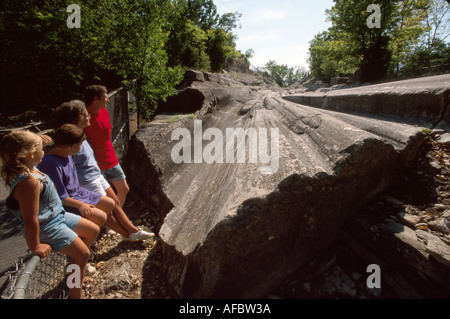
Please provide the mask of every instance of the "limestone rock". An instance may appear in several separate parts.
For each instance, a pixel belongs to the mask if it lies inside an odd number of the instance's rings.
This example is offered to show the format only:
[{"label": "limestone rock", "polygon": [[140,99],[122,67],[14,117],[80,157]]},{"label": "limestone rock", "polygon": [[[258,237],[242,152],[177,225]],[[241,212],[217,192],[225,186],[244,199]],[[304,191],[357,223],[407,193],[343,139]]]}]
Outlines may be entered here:
[{"label": "limestone rock", "polygon": [[[398,223],[391,218],[387,218],[381,223],[376,223],[369,217],[360,217],[349,220],[347,224],[347,234],[363,244],[373,254],[384,262],[381,269],[382,273],[390,273],[389,277],[384,277],[389,281],[389,285],[397,289],[396,293],[402,298],[423,298],[424,296],[438,298],[447,298],[450,292],[450,278],[448,268],[448,261],[449,247],[437,237],[425,231],[419,229],[415,231],[410,228]],[[374,263],[378,263],[378,259],[373,259]]]},{"label": "limestone rock", "polygon": [[[334,241],[348,218],[361,205],[385,188],[394,169],[414,157],[423,140],[422,128],[398,123],[300,105],[281,99],[277,93],[264,87],[245,86],[236,84],[235,80],[225,81],[222,74],[213,81],[196,81],[184,88],[202,97],[195,106],[195,116],[183,118],[173,123],[153,122],[140,129],[131,140],[123,165],[134,191],[151,204],[158,203],[154,208],[165,219],[158,233],[164,248],[164,263],[167,268],[167,280],[181,298],[260,298],[307,261],[311,255]],[[238,143],[226,140],[228,129],[241,130],[249,134],[237,137],[237,141],[256,141],[256,144],[244,143],[243,153],[247,156],[242,163],[237,163]],[[260,132],[267,133],[267,141],[277,141],[266,149],[266,157],[256,157],[256,161],[250,162],[251,154],[262,155],[248,145],[257,145]],[[423,246],[419,251],[419,266],[428,269],[426,262],[427,251]],[[226,160],[226,151],[233,143],[236,157],[234,163]],[[186,143],[181,152],[179,132],[186,133]],[[411,230],[405,238],[416,244],[415,232]],[[183,155],[184,161],[176,163],[173,157],[175,148],[178,160]],[[207,163],[204,155],[214,156],[215,162]],[[278,155],[273,158],[269,156],[278,148]],[[182,103],[183,97],[172,98]],[[217,131],[222,132],[221,136],[212,134]],[[151,200],[155,194],[159,201]]]},{"label": "limestone rock", "polygon": [[397,121],[412,123],[430,127],[435,127],[448,130],[450,126],[450,110],[449,105],[450,83],[450,74],[386,83],[326,92],[311,92],[286,96],[284,98],[290,101],[329,110],[375,117],[380,118],[390,118]]},{"label": "limestone rock", "polygon": [[450,222],[448,221],[444,218],[439,218],[439,219],[428,222],[429,227],[433,230],[439,231],[440,232],[444,234],[449,234],[450,232],[449,228],[450,226]]},{"label": "limestone rock", "polygon": [[421,230],[416,230],[417,237],[425,244],[427,252],[438,261],[444,265],[450,268],[450,248],[447,244],[443,242],[436,236],[428,232]]}]

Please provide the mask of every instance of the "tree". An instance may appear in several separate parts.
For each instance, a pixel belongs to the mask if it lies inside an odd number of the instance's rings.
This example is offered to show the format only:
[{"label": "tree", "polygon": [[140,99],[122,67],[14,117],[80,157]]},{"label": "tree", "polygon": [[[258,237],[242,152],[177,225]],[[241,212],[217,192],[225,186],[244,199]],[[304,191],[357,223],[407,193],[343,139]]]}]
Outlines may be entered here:
[{"label": "tree", "polygon": [[[168,18],[172,9],[170,2],[163,0],[138,0],[134,1],[122,0],[101,1],[87,0],[81,4],[81,28],[70,29],[67,25],[67,6],[73,1],[33,0],[22,2],[7,0],[2,3],[0,26],[2,41],[2,52],[1,57],[3,89],[7,88],[17,94],[10,100],[14,103],[30,108],[29,101],[42,105],[53,107],[64,101],[74,97],[81,97],[84,86],[97,82],[116,87],[123,85],[136,95],[138,113],[144,117],[149,117],[158,102],[173,93],[174,87],[181,79],[183,73],[179,67],[169,68],[166,64],[168,59],[165,49],[167,33],[160,27],[170,22]],[[21,91],[34,92],[35,96],[25,95]],[[25,88],[20,84],[26,84]]]},{"label": "tree", "polygon": [[442,72],[448,72],[450,68],[450,47],[447,41],[450,34],[450,5],[443,0],[432,0],[424,13],[425,17],[422,23],[426,30],[422,35],[419,42],[407,52],[398,73],[402,77],[413,77],[421,75],[430,75]]},{"label": "tree", "polygon": [[290,67],[286,65],[278,65],[274,60],[270,60],[263,68],[258,69],[258,71],[267,76],[273,79],[276,83],[282,87],[286,87],[295,83],[299,81],[307,75],[306,69],[299,67]]},{"label": "tree", "polygon": [[367,21],[368,17],[367,8],[372,4],[373,0],[335,0],[335,4],[331,9],[326,11],[329,19],[332,23],[330,30],[331,35],[334,41],[342,41],[345,43],[344,47],[348,47],[352,55],[360,57],[361,80],[365,82],[378,81],[382,79],[387,72],[390,60],[390,54],[388,50],[388,38],[394,24],[392,17],[396,8],[394,2],[390,0],[382,0],[378,1],[378,5],[382,8],[382,14],[381,27],[369,28]]},{"label": "tree", "polygon": [[[159,100],[164,100],[174,92],[174,87],[182,79],[182,70],[178,67],[173,68],[167,67],[168,58],[165,49],[165,43],[167,39],[167,33],[162,29],[163,25],[169,23],[170,12],[172,8],[171,3],[164,0],[136,0],[131,2],[126,0],[104,0],[96,2],[98,8],[92,16],[91,25],[95,27],[89,37],[84,40],[88,42],[92,42],[90,46],[97,52],[96,61],[105,68],[115,70],[123,79],[124,84],[135,96],[138,115],[148,119],[154,111]],[[97,39],[107,37],[108,41],[97,41]]]},{"label": "tree", "polygon": [[419,42],[420,38],[425,33],[425,28],[422,22],[426,16],[426,11],[430,4],[430,0],[403,0],[398,3],[397,8],[397,15],[395,19],[395,26],[391,33],[391,39],[389,42],[389,49],[391,53],[391,68],[390,70],[391,76],[396,76],[409,53]]},{"label": "tree", "polygon": [[[11,114],[20,113],[28,109],[42,107],[54,107],[70,98],[80,97],[80,86],[89,81],[93,80],[94,76],[100,77],[107,74],[90,57],[90,52],[85,51],[80,36],[84,29],[68,29],[66,20],[68,16],[66,8],[72,1],[39,1],[35,0],[21,1],[5,0],[0,3],[0,39],[1,43],[0,60],[0,67],[1,77],[0,87],[2,98],[2,113]],[[116,78],[107,76],[113,78],[111,82],[115,82]],[[87,1],[86,6],[93,3]]]},{"label": "tree", "polygon": [[210,61],[210,70],[213,72],[220,72],[223,68],[225,63],[228,58],[240,57],[240,54],[236,50],[234,39],[233,35],[220,28],[211,28],[207,34],[208,36],[206,48],[207,46],[206,53],[208,54]]},{"label": "tree", "polygon": [[421,43],[423,43],[430,47],[434,44],[435,41],[445,41],[450,35],[450,3],[447,4],[444,0],[431,0],[431,1],[425,13],[425,18],[423,22],[426,27],[426,31]]},{"label": "tree", "polygon": [[450,47],[444,41],[437,39],[429,46],[418,46],[413,52],[407,56],[399,73],[399,76],[404,77],[413,77],[429,75],[444,72],[448,72],[450,68]]},{"label": "tree", "polygon": [[242,16],[243,15],[238,12],[233,12],[235,13],[228,12],[230,13],[226,13],[219,17],[217,24],[217,28],[218,27],[222,29],[227,33],[230,34],[234,31],[233,30],[237,28],[241,28],[241,25],[239,24],[239,20]]},{"label": "tree", "polygon": [[185,17],[203,30],[206,31],[216,26],[219,20],[219,16],[217,13],[217,8],[213,1],[214,0],[187,0],[187,6],[186,10]]},{"label": "tree", "polygon": [[347,42],[341,39],[334,40],[329,31],[324,31],[316,35],[310,43],[308,62],[309,61],[311,73],[317,78],[323,80],[328,81],[335,76],[348,76],[353,74],[359,67],[361,65],[362,57],[354,52],[353,53],[354,47],[347,44]]},{"label": "tree", "polygon": [[171,23],[166,25],[166,31],[169,33],[166,45],[166,50],[169,56],[169,65],[174,66],[180,64],[188,68],[212,71],[220,71],[228,58],[240,56],[236,50],[235,45],[235,37],[232,30],[238,27],[239,13],[227,13],[221,16],[217,12],[216,5],[210,0],[180,0],[173,3],[174,8],[170,19]]},{"label": "tree", "polygon": [[66,8],[74,2],[70,0],[31,0],[23,1],[5,0],[0,3],[0,31],[1,45],[0,60],[1,82],[0,88],[3,99],[2,113],[13,110],[18,112],[38,106],[51,108],[72,98],[81,98],[84,87],[98,82],[113,88],[124,86],[136,96],[136,107],[140,116],[149,118],[159,101],[172,94],[183,75],[183,67],[220,70],[228,57],[238,56],[231,31],[238,23],[238,13],[218,16],[212,0],[180,0],[176,1],[158,0],[86,0],[81,3],[81,28],[69,28],[66,20],[70,14]]},{"label": "tree", "polygon": [[255,53],[253,49],[248,49],[243,55],[242,53],[242,58],[244,59],[246,63],[250,65],[250,60],[254,55]]},{"label": "tree", "polygon": [[373,0],[335,0],[334,6],[326,11],[328,18],[332,25],[329,30],[315,36],[310,45],[310,56],[309,60],[312,74],[322,78],[327,78],[344,73],[353,73],[356,69],[360,69],[361,76],[360,80],[364,82],[375,82],[383,80],[390,76],[395,76],[409,52],[417,45],[421,35],[425,32],[426,28],[422,23],[425,16],[425,10],[429,7],[430,0],[383,0],[377,1],[380,11],[380,25],[373,27],[368,22],[374,9]]}]

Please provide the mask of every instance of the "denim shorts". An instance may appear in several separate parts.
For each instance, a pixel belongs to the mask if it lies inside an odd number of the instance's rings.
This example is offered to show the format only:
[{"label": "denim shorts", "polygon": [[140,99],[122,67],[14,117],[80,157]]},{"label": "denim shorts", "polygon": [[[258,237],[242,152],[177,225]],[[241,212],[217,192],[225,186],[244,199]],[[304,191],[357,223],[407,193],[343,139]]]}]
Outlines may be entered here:
[{"label": "denim shorts", "polygon": [[93,192],[100,193],[98,194],[106,195],[106,194],[105,190],[109,188],[111,186],[102,174],[100,174],[97,178],[89,182],[84,184],[80,184],[80,186]]},{"label": "denim shorts", "polygon": [[117,165],[109,169],[102,171],[102,173],[107,180],[111,182],[123,180],[127,179],[126,178],[125,174],[122,169],[120,164],[117,164]]},{"label": "denim shorts", "polygon": [[73,230],[78,224],[81,218],[82,217],[68,212],[62,212],[55,217],[44,225],[40,225],[40,242],[50,245],[53,251],[59,251],[64,249],[71,245],[78,236]]}]

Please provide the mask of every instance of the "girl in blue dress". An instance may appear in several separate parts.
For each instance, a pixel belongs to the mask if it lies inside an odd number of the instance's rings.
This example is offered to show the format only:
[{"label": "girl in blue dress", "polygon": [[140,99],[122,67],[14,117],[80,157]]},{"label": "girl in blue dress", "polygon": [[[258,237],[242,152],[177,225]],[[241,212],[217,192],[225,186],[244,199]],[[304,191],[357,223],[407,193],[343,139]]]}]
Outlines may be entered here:
[{"label": "girl in blue dress", "polygon": [[[35,167],[42,159],[44,155],[41,137],[29,131],[15,131],[3,137],[0,143],[0,157],[2,161],[1,176],[6,185],[10,187],[10,192],[5,204],[21,222],[23,235],[31,252],[43,258],[47,257],[52,250],[70,256],[71,262],[79,267],[81,277],[79,283],[83,282],[85,270],[90,254],[89,248],[99,234],[99,226],[82,217],[65,211],[54,185],[50,178]],[[82,287],[78,286],[70,289],[70,298],[77,299],[82,297]]]}]

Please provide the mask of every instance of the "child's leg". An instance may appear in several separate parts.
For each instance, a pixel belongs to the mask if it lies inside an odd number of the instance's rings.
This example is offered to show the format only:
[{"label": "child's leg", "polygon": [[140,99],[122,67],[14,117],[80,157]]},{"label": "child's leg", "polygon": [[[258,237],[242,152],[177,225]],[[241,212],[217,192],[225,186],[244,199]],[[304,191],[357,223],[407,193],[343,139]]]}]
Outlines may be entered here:
[{"label": "child's leg", "polygon": [[126,176],[120,164],[118,164],[112,168],[102,171],[102,173],[105,177],[114,187],[117,193],[117,196],[120,202],[120,207],[123,207],[124,203],[125,203],[126,197],[129,191],[129,187],[126,180]]},{"label": "child's leg", "polygon": [[[110,228],[125,237],[128,237],[131,232],[122,224],[119,219],[124,217],[117,213],[117,211],[120,208],[114,200],[114,199],[109,196],[103,196],[99,202],[96,206],[98,208],[103,208],[103,210],[108,210],[112,207],[113,209],[111,214],[108,214],[107,220],[105,224]],[[113,189],[109,188],[111,191]]]},{"label": "child's leg", "polygon": [[119,200],[121,208],[122,207],[123,207],[127,195],[129,191],[129,187],[127,183],[126,179],[122,179],[124,180],[114,181],[110,182],[113,184],[117,192],[117,196]]},{"label": "child's leg", "polygon": [[101,200],[94,206],[97,208],[103,211],[108,215],[110,215],[115,206],[115,201],[107,196],[103,196],[99,199]]},{"label": "child's leg", "polygon": [[89,248],[96,239],[100,231],[100,226],[91,221],[84,218],[81,218],[77,225],[73,228],[73,230],[80,238],[85,244],[88,248]]},{"label": "child's leg", "polygon": [[116,215],[116,208],[118,207],[113,199],[107,196],[102,196],[100,200],[97,204],[96,207],[107,213],[107,219],[105,224],[110,228],[115,231],[126,237],[128,237],[130,233],[125,227],[121,224]]},{"label": "child's leg", "polygon": [[[116,205],[113,211],[113,215],[114,217],[117,221],[129,234],[134,233],[139,231],[139,229],[135,226],[131,222],[126,214],[120,206],[120,202],[117,197],[114,191],[110,186],[109,188],[105,190],[107,196],[113,199]],[[121,234],[127,237],[129,236],[127,235]]]},{"label": "child's leg", "polygon": [[70,289],[70,299],[80,299],[82,296],[82,285],[84,278],[85,270],[90,254],[89,248],[86,245],[78,236],[71,245],[64,249],[60,251],[62,253],[71,257],[71,264],[74,264],[78,266],[80,270],[80,276],[79,280],[80,286],[76,287]]},{"label": "child's leg", "polygon": [[95,207],[91,207],[91,213],[90,215],[85,217],[85,218],[99,226],[101,226],[105,224],[107,220],[107,214],[102,210]]},{"label": "child's leg", "polygon": [[116,232],[120,234],[125,237],[128,237],[130,233],[125,229],[117,219],[116,216],[116,212],[115,214],[116,209],[115,208],[113,214],[109,215],[107,220],[105,224],[110,228]]},{"label": "child's leg", "polygon": [[126,214],[120,206],[116,206],[116,207],[113,211],[113,215],[114,217],[121,226],[125,229],[128,234],[123,236],[128,237],[129,234],[134,233],[139,231],[139,229],[135,226],[131,222]]}]

